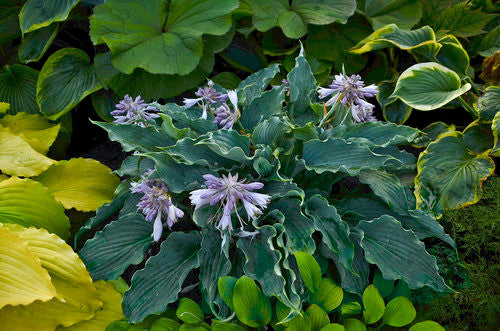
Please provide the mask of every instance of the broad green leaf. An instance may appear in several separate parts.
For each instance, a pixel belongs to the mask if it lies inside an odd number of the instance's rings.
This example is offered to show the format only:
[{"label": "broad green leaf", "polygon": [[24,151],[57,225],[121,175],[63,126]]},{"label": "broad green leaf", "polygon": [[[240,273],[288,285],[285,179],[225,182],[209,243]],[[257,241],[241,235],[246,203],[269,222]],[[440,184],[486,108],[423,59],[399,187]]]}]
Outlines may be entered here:
[{"label": "broad green leaf", "polygon": [[398,80],[392,97],[397,97],[405,103],[413,108],[420,110],[430,110],[439,108],[468,91],[472,86],[468,83],[462,86],[459,76],[453,71],[437,63],[431,62],[416,64],[404,71],[401,75]]},{"label": "broad green leaf", "polygon": [[61,125],[59,124],[52,124],[44,117],[38,114],[30,114],[26,112],[21,112],[14,115],[7,115],[0,119],[0,125],[9,128],[11,132],[17,135],[21,135],[31,146],[34,149],[39,153],[46,154],[58,135]]},{"label": "broad green leaf", "polygon": [[16,0],[5,0],[0,3],[0,25],[3,29],[0,29],[0,45],[7,43],[21,36],[21,31],[19,25],[19,20],[18,15],[21,8],[23,4],[22,1]]},{"label": "broad green leaf", "polygon": [[270,322],[272,314],[272,308],[269,299],[265,296],[252,279],[246,276],[243,276],[239,278],[234,287],[233,302],[235,313],[239,320],[250,327],[264,327]]},{"label": "broad green leaf", "polygon": [[204,321],[203,313],[199,305],[191,299],[184,297],[179,300],[179,304],[177,308],[176,313],[177,318],[185,323],[196,324]]},{"label": "broad green leaf", "polygon": [[500,112],[497,112],[492,122],[492,131],[494,138],[494,144],[493,148],[491,152],[491,155],[496,156],[500,156],[500,144],[499,140],[500,132]]},{"label": "broad green leaf", "polygon": [[428,254],[423,243],[419,241],[413,232],[408,230],[404,230],[399,222],[395,218],[385,215],[376,219],[369,221],[363,221],[358,224],[357,228],[363,232],[360,243],[364,250],[366,259],[369,263],[376,264],[381,271],[384,278],[388,280],[402,279],[406,281],[411,289],[416,289],[427,285],[437,291],[444,292],[449,290],[439,274],[435,257]]},{"label": "broad green leaf", "polygon": [[377,288],[370,284],[363,293],[363,319],[366,324],[371,324],[375,323],[381,319],[384,314],[385,306],[384,301]]},{"label": "broad green leaf", "polygon": [[425,148],[430,143],[434,141],[442,134],[446,132],[452,132],[456,131],[455,125],[449,125],[443,122],[438,121],[431,124],[421,130],[425,135],[420,137],[414,142],[413,146],[419,148]]},{"label": "broad green leaf", "polygon": [[289,126],[277,117],[271,117],[271,118],[258,124],[254,130],[252,134],[252,140],[254,144],[258,144],[273,145],[282,134],[289,130]]},{"label": "broad green leaf", "polygon": [[346,330],[344,326],[337,323],[333,323],[326,325],[319,330],[321,331],[342,331]]},{"label": "broad green leaf", "polygon": [[440,325],[439,323],[432,321],[429,320],[427,321],[420,322],[415,324],[409,328],[409,331],[445,331],[445,328]]},{"label": "broad green leaf", "polygon": [[101,331],[114,321],[124,318],[121,306],[121,301],[122,297],[120,293],[116,291],[111,283],[100,280],[93,283],[97,291],[97,298],[102,301],[103,305],[102,308],[96,311],[94,317],[87,321],[82,321],[69,327],[62,327],[60,326],[55,330],[60,331],[64,330],[69,331]]},{"label": "broad green leaf", "polygon": [[49,274],[41,265],[39,258],[30,251],[26,243],[15,234],[11,232],[4,226],[0,222],[0,276],[1,280],[0,285],[0,309],[6,305],[26,305],[31,303],[36,300],[47,301],[51,299],[57,295],[56,290],[52,284]]},{"label": "broad green leaf", "polygon": [[227,72],[222,72],[212,77],[211,78],[212,81],[226,89],[236,89],[241,82],[241,79],[235,74],[229,71],[225,71]]},{"label": "broad green leaf", "polygon": [[66,161],[60,161],[35,178],[35,180],[47,187],[56,200],[62,204],[66,209],[74,208],[81,211],[92,211],[97,209],[103,204],[112,200],[113,194],[120,181],[118,177],[112,173],[108,167],[93,159],[75,158]]},{"label": "broad green leaf", "polygon": [[482,123],[477,120],[475,120],[466,127],[462,133],[464,142],[467,148],[472,152],[478,154],[485,153],[493,147],[494,139],[491,124],[487,123]]},{"label": "broad green leaf", "polygon": [[318,290],[311,298],[311,303],[316,304],[329,313],[330,312],[341,304],[343,297],[343,292],[341,287],[334,283],[331,279],[327,278],[323,278],[320,283]]},{"label": "broad green leaf", "polygon": [[239,103],[245,105],[249,105],[253,100],[261,95],[268,85],[269,83],[280,70],[279,68],[279,64],[273,64],[266,68],[261,70],[251,75],[241,82],[236,90],[237,90],[238,94],[238,99]]},{"label": "broad green leaf", "polygon": [[108,132],[110,140],[119,142],[124,150],[127,152],[135,151],[146,152],[154,152],[159,151],[159,147],[166,147],[174,144],[175,140],[166,135],[152,126],[148,127],[142,127],[132,124],[124,124],[100,122],[92,122]]},{"label": "broad green leaf", "polygon": [[123,73],[130,74],[137,68],[141,68],[153,74],[175,74],[186,75],[193,71],[198,64],[203,53],[202,35],[207,34],[221,36],[231,29],[231,11],[239,5],[237,0],[220,0],[215,4],[206,0],[191,0],[187,2],[182,0],[175,0],[168,4],[161,0],[153,0],[146,3],[135,0],[110,0],[96,7],[90,21],[91,26],[90,35],[92,40],[95,45],[106,43],[113,55],[112,61],[114,66]]},{"label": "broad green leaf", "polygon": [[344,300],[340,308],[342,315],[355,315],[360,314],[362,310],[361,305],[358,301],[353,301],[347,302]]},{"label": "broad green leaf", "polygon": [[493,55],[500,50],[500,26],[497,26],[486,35],[487,36],[482,37],[482,40],[479,49],[479,53],[481,56],[488,57]]},{"label": "broad green leaf", "polygon": [[394,83],[382,83],[379,87],[379,92],[376,96],[377,100],[382,108],[384,119],[391,122],[398,124],[403,124],[409,117],[413,109],[398,99],[390,98],[390,96],[394,89]]},{"label": "broad green leaf", "polygon": [[41,184],[30,179],[22,179],[15,177],[0,182],[0,218],[1,222],[18,224],[27,227],[33,226],[37,228],[42,228],[48,231],[56,234],[65,239],[69,238],[70,223],[68,218],[64,213],[64,209],[62,205],[55,201],[49,190]]},{"label": "broad green leaf", "polygon": [[285,100],[285,91],[283,87],[273,89],[270,91],[263,92],[261,96],[253,99],[249,105],[243,109],[241,119],[240,117],[240,122],[245,129],[251,131],[260,123],[270,118],[274,115],[276,115],[282,111],[282,106]]},{"label": "broad green leaf", "polygon": [[[442,47],[440,48],[435,57],[435,59],[441,64],[454,71],[459,75],[461,79],[466,79],[468,75],[470,60],[466,50],[462,47],[461,43],[452,35],[448,35],[438,40],[438,41]],[[434,58],[429,59],[434,61]]]},{"label": "broad green leaf", "polygon": [[308,24],[325,25],[335,22],[346,23],[348,18],[353,14],[356,7],[355,1],[349,0],[337,0],[333,1],[315,0],[295,0],[290,3],[284,0],[247,0],[253,12],[252,21],[253,25],[260,31],[266,31],[278,25],[287,37],[295,39],[299,38],[306,34]]},{"label": "broad green leaf", "polygon": [[244,326],[228,322],[227,323],[223,322],[216,322],[214,319],[212,322],[212,331],[247,331],[248,329]]},{"label": "broad green leaf", "polygon": [[152,222],[147,222],[141,214],[128,214],[108,224],[91,239],[86,241],[84,247],[80,250],[79,255],[86,265],[93,279],[111,280],[116,279],[132,264],[136,265],[143,261],[145,251],[148,249],[152,242],[151,236],[153,231]]},{"label": "broad green leaf", "polygon": [[[161,317],[156,320],[155,320],[150,329],[150,331],[178,331],[181,324],[180,324],[176,321],[172,319]],[[106,330],[109,331],[114,331],[112,330]]]},{"label": "broad green leaf", "polygon": [[54,23],[49,26],[39,29],[24,36],[21,45],[19,46],[18,55],[20,63],[25,63],[36,62],[40,60],[45,53],[49,48],[54,40],[58,32],[58,24]]},{"label": "broad green leaf", "polygon": [[317,331],[322,329],[322,328],[330,323],[330,320],[327,314],[322,308],[315,304],[312,304],[305,312],[306,319],[311,329],[311,331]]},{"label": "broad green leaf", "polygon": [[309,290],[313,293],[317,292],[319,288],[322,276],[321,270],[319,265],[316,261],[313,256],[307,253],[303,252],[295,252],[294,255],[297,261],[297,264],[303,281]]},{"label": "broad green leaf", "polygon": [[15,64],[11,66],[5,65],[0,72],[0,101],[10,103],[10,110],[7,110],[8,113],[13,114],[20,112],[36,113],[39,112],[39,107],[36,101],[36,86],[39,73],[38,71],[24,65]]},{"label": "broad green leaf", "polygon": [[351,319],[346,319],[344,322],[344,326],[346,331],[366,331],[367,329],[365,325],[360,321],[356,319],[350,318]]},{"label": "broad green leaf", "polygon": [[449,132],[440,136],[438,140],[430,144],[425,151],[420,154],[418,162],[418,173],[415,179],[415,193],[418,207],[425,205],[431,209],[439,212],[443,209],[452,209],[475,203],[480,200],[481,183],[493,173],[495,166],[493,161],[487,154],[473,154],[467,150],[462,134],[458,132]]},{"label": "broad green leaf", "polygon": [[234,287],[238,279],[234,277],[230,276],[223,276],[218,279],[218,290],[222,298],[227,305],[233,310],[234,310],[233,298],[234,291]]},{"label": "broad green leaf", "polygon": [[379,29],[387,24],[394,23],[403,29],[410,29],[420,20],[422,13],[422,6],[420,1],[408,0],[365,0],[364,12],[371,18],[373,29]]},{"label": "broad green leaf", "polygon": [[72,48],[64,48],[51,55],[44,64],[37,82],[36,99],[42,113],[51,120],[55,120],[64,114],[69,111],[88,95],[102,88],[98,80],[94,67],[90,64],[90,60],[87,54],[80,49]]},{"label": "broad green leaf", "polygon": [[14,233],[27,243],[29,250],[40,259],[42,267],[48,271],[58,296],[46,302],[36,301],[27,306],[20,305],[16,306],[5,306],[0,311],[0,319],[4,328],[8,330],[54,330],[58,325],[69,326],[81,321],[94,317],[97,310],[103,307],[102,301],[98,299],[96,289],[83,263],[78,256],[62,239],[41,229],[29,228],[27,229],[15,224],[4,224],[9,230]]},{"label": "broad green leaf", "polygon": [[23,7],[19,15],[19,19],[21,30],[23,34],[28,32],[37,30],[50,25],[53,22],[65,21],[68,17],[71,10],[78,4],[79,0],[28,0]]},{"label": "broad green leaf", "polygon": [[253,158],[250,155],[250,139],[245,135],[240,134],[234,130],[217,130],[219,131],[210,132],[205,135],[200,137],[200,140],[196,143],[199,145],[206,145],[210,150],[219,155],[230,160],[242,163],[242,164],[247,163]]},{"label": "broad green leaf", "polygon": [[115,105],[119,103],[120,100],[117,95],[112,93],[111,91],[107,91],[103,89],[95,92],[91,94],[92,105],[94,109],[101,119],[107,122],[113,122],[116,118],[112,115],[110,113],[115,110]]},{"label": "broad green leaf", "polygon": [[[133,323],[141,321],[148,315],[161,312],[166,309],[168,304],[177,300],[178,294],[187,275],[190,271],[198,266],[197,256],[201,239],[198,232],[182,233],[184,232],[173,232],[162,242],[160,252],[156,255],[148,259],[143,269],[134,273],[130,289],[125,294],[123,300],[123,310],[126,317]],[[162,293],[161,297],[156,294]]]},{"label": "broad green leaf", "polygon": [[402,327],[407,325],[411,323],[415,319],[416,315],[416,311],[412,303],[405,297],[401,296],[393,299],[387,304],[384,314],[383,319],[384,324],[396,327]]},{"label": "broad green leaf", "polygon": [[479,121],[484,122],[491,122],[497,113],[500,112],[500,86],[491,86],[486,89],[486,93],[478,98],[477,107],[479,115]]}]

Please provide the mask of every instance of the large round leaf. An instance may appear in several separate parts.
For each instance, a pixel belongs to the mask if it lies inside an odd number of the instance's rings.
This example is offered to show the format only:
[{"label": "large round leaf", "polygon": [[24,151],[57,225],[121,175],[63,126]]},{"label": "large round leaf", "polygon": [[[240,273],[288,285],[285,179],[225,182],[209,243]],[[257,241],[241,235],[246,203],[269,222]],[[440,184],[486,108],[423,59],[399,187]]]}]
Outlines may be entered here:
[{"label": "large round leaf", "polygon": [[28,0],[23,7],[19,15],[20,26],[23,34],[32,31],[48,26],[53,22],[58,22],[66,20],[71,10],[80,0]]},{"label": "large round leaf", "polygon": [[36,102],[36,85],[39,73],[38,71],[23,65],[16,64],[12,66],[5,66],[0,72],[0,101],[10,103],[10,110],[6,111],[11,114],[15,114],[21,112],[37,113],[39,108]]},{"label": "large round leaf", "polygon": [[254,280],[246,276],[241,276],[234,286],[233,301],[234,308],[236,315],[241,322],[252,327],[264,327],[270,322],[272,313],[272,308],[268,297],[265,296],[255,283]]},{"label": "large round leaf", "polygon": [[55,23],[43,28],[30,33],[24,36],[21,44],[19,47],[18,53],[19,61],[23,63],[35,62],[41,59],[50,46],[54,40],[57,34],[59,25]]},{"label": "large round leaf", "polygon": [[69,220],[64,213],[64,208],[55,200],[48,190],[41,184],[29,179],[20,179],[15,177],[0,182],[0,222],[19,224],[26,227],[33,226],[39,228],[43,228],[50,232],[55,233],[66,240],[70,235],[69,231],[70,225]]},{"label": "large round leaf", "polygon": [[388,325],[396,327],[401,327],[409,324],[415,319],[416,315],[416,311],[413,305],[409,299],[403,296],[399,296],[391,300],[387,305],[384,314],[383,320],[385,325]]},{"label": "large round leaf", "polygon": [[494,162],[488,155],[471,153],[466,147],[462,134],[458,132],[449,132],[442,135],[437,141],[431,143],[424,152],[420,154],[418,162],[418,174],[415,180],[415,194],[418,206],[426,205],[430,208],[439,212],[443,209],[452,209],[475,203],[480,200],[481,185],[484,180],[493,173],[495,166]]},{"label": "large round leaf", "polygon": [[426,62],[413,65],[402,73],[398,80],[392,97],[397,97],[411,107],[420,110],[430,110],[438,108],[444,105],[468,91],[472,86],[468,83],[461,87],[461,80],[457,73],[437,63],[431,62]]},{"label": "large round leaf", "polygon": [[93,159],[76,158],[66,161],[60,161],[34,179],[40,182],[49,189],[50,193],[54,195],[55,200],[60,202],[67,209],[73,208],[83,211],[90,211],[95,210],[105,203],[111,201],[114,192],[120,181],[118,177],[112,173],[108,167]]},{"label": "large round leaf", "polygon": [[84,97],[101,88],[94,67],[90,64],[90,60],[87,54],[81,50],[74,48],[65,48],[56,52],[49,57],[42,68],[37,84],[36,95],[36,100],[43,114],[50,119],[55,120],[70,110],[80,102]]},{"label": "large round leaf", "polygon": [[36,300],[45,301],[52,299],[56,294],[56,290],[52,284],[49,274],[41,265],[39,258],[30,251],[26,243],[15,234],[10,231],[0,223],[0,309],[6,305],[26,305],[31,303]]}]

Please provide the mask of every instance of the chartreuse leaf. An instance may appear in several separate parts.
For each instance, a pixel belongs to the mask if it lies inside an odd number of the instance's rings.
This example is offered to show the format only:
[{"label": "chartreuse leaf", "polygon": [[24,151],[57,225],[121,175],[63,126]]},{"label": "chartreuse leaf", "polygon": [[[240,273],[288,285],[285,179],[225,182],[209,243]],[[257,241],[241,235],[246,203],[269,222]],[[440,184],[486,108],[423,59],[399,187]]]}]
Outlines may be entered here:
[{"label": "chartreuse leaf", "polygon": [[433,210],[439,212],[443,209],[452,209],[475,203],[480,200],[481,183],[494,172],[495,165],[492,159],[486,154],[473,154],[466,147],[462,134],[458,132],[449,132],[441,135],[437,141],[431,143],[424,152],[420,154],[418,162],[418,173],[415,179],[415,195],[417,199],[417,206],[426,205]]},{"label": "chartreuse leaf", "polygon": [[435,257],[428,254],[423,243],[419,241],[412,231],[403,229],[400,223],[395,218],[385,215],[370,221],[363,221],[358,224],[357,228],[363,232],[360,243],[365,252],[365,257],[368,262],[377,265],[381,271],[384,278],[388,280],[402,279],[406,281],[411,289],[415,289],[428,286],[439,292],[448,291],[448,288],[439,274]]},{"label": "chartreuse leaf", "polygon": [[492,131],[494,138],[494,144],[493,148],[491,152],[491,155],[496,156],[500,156],[500,144],[499,140],[500,132],[500,110],[495,116],[492,122]]},{"label": "chartreuse leaf", "polygon": [[484,122],[491,122],[497,113],[500,112],[500,86],[491,86],[486,89],[486,93],[480,97],[478,99],[477,107],[479,115],[479,121]]},{"label": "chartreuse leaf", "polygon": [[410,29],[420,20],[422,13],[422,5],[420,1],[396,0],[365,0],[364,12],[371,18],[373,29],[378,29],[390,23],[394,23],[403,29]]},{"label": "chartreuse leaf", "polygon": [[4,224],[3,226],[23,240],[31,252],[38,257],[43,268],[47,270],[57,293],[56,297],[46,302],[36,301],[26,306],[21,305],[15,306],[8,305],[0,309],[0,319],[4,328],[8,330],[54,330],[58,325],[69,326],[81,321],[90,319],[95,316],[96,311],[104,306],[102,301],[98,299],[96,289],[83,263],[68,245],[60,238],[41,229],[29,228],[27,229],[15,224]]},{"label": "chartreuse leaf", "polygon": [[18,52],[19,61],[23,63],[36,62],[42,57],[51,45],[55,38],[58,32],[59,25],[55,23],[48,26],[40,29],[28,34],[23,37],[23,41],[19,47]]},{"label": "chartreuse leaf", "polygon": [[0,102],[0,114],[5,114],[10,108],[10,104],[5,102]]},{"label": "chartreuse leaf", "polygon": [[70,110],[88,95],[102,88],[97,77],[94,67],[90,64],[90,60],[88,56],[84,51],[74,48],[63,48],[50,56],[45,63],[41,71],[37,82],[36,99],[42,113],[49,119],[54,120],[58,118]]},{"label": "chartreuse leaf", "polygon": [[5,65],[0,72],[0,101],[9,103],[11,108],[7,112],[11,114],[15,114],[21,112],[37,113],[39,111],[39,107],[36,101],[36,86],[39,73],[38,71],[24,65],[15,64],[11,66]]},{"label": "chartreuse leaf", "polygon": [[0,182],[0,218],[1,222],[18,224],[26,227],[33,226],[37,228],[42,228],[57,235],[66,240],[70,235],[69,231],[70,225],[68,217],[64,213],[64,207],[55,201],[49,190],[41,184],[30,179],[22,179],[15,177]]},{"label": "chartreuse leaf", "polygon": [[370,284],[363,293],[363,319],[366,324],[371,324],[375,323],[381,319],[384,314],[385,306],[384,301],[377,288]]},{"label": "chartreuse leaf", "polygon": [[308,323],[310,327],[311,331],[321,330],[323,327],[329,324],[330,320],[327,314],[322,308],[315,304],[312,304],[305,312],[305,316]]},{"label": "chartreuse leaf", "polygon": [[409,299],[403,296],[399,296],[391,300],[386,306],[383,318],[383,324],[395,327],[401,327],[405,326],[409,324],[415,319],[416,315],[416,311],[413,305]]},{"label": "chartreuse leaf", "polygon": [[121,303],[122,296],[114,287],[111,283],[100,280],[93,283],[97,291],[97,298],[102,301],[103,305],[102,308],[97,310],[93,318],[87,321],[82,321],[69,327],[62,327],[60,326],[55,330],[60,331],[64,330],[69,331],[100,331],[104,329],[113,322],[125,318],[122,312]]},{"label": "chartreuse leaf", "polygon": [[241,82],[236,90],[237,90],[238,94],[238,102],[244,105],[249,105],[255,98],[259,97],[266,88],[269,83],[280,70],[279,68],[279,64],[273,64],[268,67],[257,72],[251,75]]},{"label": "chartreuse leaf", "polygon": [[60,124],[52,124],[44,117],[38,114],[32,114],[25,112],[21,112],[14,115],[7,115],[0,119],[0,125],[9,128],[11,132],[17,135],[21,135],[31,146],[34,149],[39,153],[46,154],[50,147],[52,145],[56,138],[60,129]]},{"label": "chartreuse leaf", "polygon": [[55,0],[28,0],[23,7],[19,15],[20,26],[23,34],[32,31],[48,26],[53,22],[58,22],[66,20],[72,8],[78,4],[79,0],[65,0],[61,1]]},{"label": "chartreuse leaf", "polygon": [[202,34],[222,36],[231,29],[231,11],[238,7],[238,0],[222,0],[215,3],[205,0],[192,0],[188,2],[181,0],[175,0],[168,4],[161,0],[153,0],[146,3],[136,0],[112,0],[95,7],[94,13],[90,19],[90,36],[95,45],[106,43],[113,55],[112,61],[114,67],[127,74],[131,74],[135,68],[141,68],[153,74],[174,74],[187,75],[195,69],[200,61],[203,51]]},{"label": "chartreuse leaf", "polygon": [[264,295],[254,282],[254,280],[246,276],[241,276],[234,285],[233,302],[234,308],[236,315],[241,322],[251,327],[264,327],[270,322],[272,315],[272,308],[268,297]]},{"label": "chartreuse leaf", "polygon": [[344,322],[344,326],[346,330],[347,331],[366,331],[367,329],[365,325],[360,321],[356,319],[350,318],[351,319],[346,319]]},{"label": "chartreuse leaf", "polygon": [[356,5],[355,1],[351,0],[337,0],[333,1],[317,0],[295,0],[290,3],[284,0],[272,0],[268,1],[262,0],[247,0],[252,10],[252,24],[260,31],[266,31],[278,25],[287,37],[295,39],[302,37],[307,33],[307,24],[326,25],[336,21],[345,24],[350,16],[353,15]]},{"label": "chartreuse leaf", "polygon": [[[181,326],[178,322],[172,319],[161,317],[154,321],[154,322],[151,326],[150,331],[178,331]],[[110,331],[114,331],[114,329],[112,330],[107,330]]]},{"label": "chartreuse leaf", "polygon": [[439,323],[432,321],[429,320],[427,321],[420,322],[415,324],[409,328],[409,331],[445,331],[445,327],[444,329]]},{"label": "chartreuse leaf", "polygon": [[184,297],[179,300],[179,304],[176,311],[176,316],[182,321],[186,323],[192,324],[196,324],[204,321],[203,313],[199,305],[191,299]]},{"label": "chartreuse leaf", "polygon": [[301,276],[302,279],[307,288],[313,293],[317,292],[319,288],[322,276],[321,269],[319,265],[316,261],[313,256],[304,252],[297,252],[294,253]]},{"label": "chartreuse leaf", "polygon": [[337,323],[332,323],[327,325],[326,325],[319,330],[322,331],[344,331],[345,329],[345,327],[344,326]]},{"label": "chartreuse leaf", "polygon": [[74,159],[60,161],[35,178],[35,180],[47,187],[56,200],[62,204],[66,209],[74,208],[81,211],[90,211],[98,209],[101,205],[112,200],[113,194],[120,181],[118,177],[112,173],[108,167],[93,159],[73,158]]},{"label": "chartreuse leaf", "polygon": [[397,97],[405,103],[413,108],[420,110],[432,110],[440,107],[468,91],[472,86],[468,83],[462,86],[459,76],[453,71],[437,63],[431,62],[422,63],[416,64],[405,70],[399,77],[392,97]]},{"label": "chartreuse leaf", "polygon": [[234,287],[238,279],[234,277],[230,276],[223,276],[219,278],[218,283],[218,290],[222,298],[227,305],[233,310],[234,310],[233,298],[234,291]]},{"label": "chartreuse leaf", "polygon": [[126,268],[132,264],[137,265],[143,260],[145,252],[152,242],[151,234],[153,230],[151,222],[147,222],[141,214],[128,214],[105,226],[103,230],[96,233],[94,238],[86,241],[84,247],[80,250],[79,255],[86,265],[88,270],[94,279],[112,280],[117,278],[124,272]]},{"label": "chartreuse leaf", "polygon": [[26,243],[14,233],[10,232],[7,227],[0,225],[0,309],[6,305],[16,306],[29,304],[36,300],[47,301],[51,299],[57,295],[48,273],[41,265],[39,258],[30,251]]},{"label": "chartreuse leaf", "polygon": [[[178,232],[174,232],[169,235],[166,240],[162,242],[160,252],[156,255],[148,259],[143,269],[133,274],[131,288],[125,293],[123,300],[123,310],[126,317],[133,323],[141,321],[150,314],[164,311],[169,303],[174,302],[177,298],[183,282],[190,271],[198,266],[197,256],[201,239],[199,233],[194,231],[189,233]],[[161,297],[158,293],[162,293]]]},{"label": "chartreuse leaf", "polygon": [[316,304],[327,312],[330,312],[341,304],[343,297],[343,292],[341,287],[334,283],[331,279],[327,278],[323,278],[320,283],[317,291],[313,295],[310,302]]}]

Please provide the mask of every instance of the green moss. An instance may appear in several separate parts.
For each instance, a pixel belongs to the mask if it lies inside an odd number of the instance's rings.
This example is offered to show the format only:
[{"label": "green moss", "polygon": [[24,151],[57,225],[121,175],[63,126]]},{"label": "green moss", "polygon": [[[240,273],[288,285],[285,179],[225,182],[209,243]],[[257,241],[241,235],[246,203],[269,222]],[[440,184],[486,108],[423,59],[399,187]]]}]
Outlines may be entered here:
[{"label": "green moss", "polygon": [[[498,225],[500,218],[500,177],[494,176],[484,183],[482,200],[476,204],[457,210],[447,212],[442,222],[456,241],[459,255],[462,261],[457,261],[455,266],[450,266],[445,277],[453,285],[454,293],[445,296],[427,304],[420,306],[420,320],[431,319],[440,323],[449,330],[497,330],[500,320],[499,274],[500,258],[499,252],[500,244],[498,240],[500,233]],[[441,250],[439,255],[449,262],[453,262],[455,254],[450,254],[450,249],[436,245],[429,250]],[[461,263],[466,269],[470,283],[460,270]]]}]

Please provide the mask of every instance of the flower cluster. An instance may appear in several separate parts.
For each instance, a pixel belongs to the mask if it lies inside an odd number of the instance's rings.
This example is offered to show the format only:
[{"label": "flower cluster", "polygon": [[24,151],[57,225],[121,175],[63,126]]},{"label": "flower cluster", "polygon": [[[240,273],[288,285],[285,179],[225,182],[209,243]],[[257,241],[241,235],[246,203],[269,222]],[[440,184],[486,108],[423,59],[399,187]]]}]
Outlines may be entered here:
[{"label": "flower cluster", "polygon": [[374,105],[366,101],[366,98],[374,97],[378,92],[378,87],[375,85],[366,86],[359,75],[354,74],[350,76],[343,74],[335,75],[335,80],[329,86],[329,88],[324,88],[320,87],[318,90],[319,96],[322,99],[332,95],[330,99],[326,102],[326,106],[330,106],[335,104],[339,101],[351,110],[352,116],[355,122],[376,121],[373,112]]},{"label": "flower cluster", "polygon": [[199,88],[195,94],[198,98],[194,98],[192,99],[188,98],[184,98],[183,102],[187,108],[192,107],[196,104],[202,108],[203,112],[201,118],[206,119],[208,115],[207,111],[210,106],[219,103],[224,103],[227,98],[227,94],[220,92],[216,91],[214,87],[214,83],[209,79],[207,86],[203,88]]},{"label": "flower cluster", "polygon": [[217,124],[222,128],[230,130],[239,118],[240,117],[240,113],[237,105],[238,101],[237,94],[235,90],[230,90],[227,94],[232,105],[234,109],[232,109],[225,103],[224,103],[214,111],[215,118],[213,122]]},{"label": "flower cluster", "polygon": [[144,127],[148,126],[148,121],[160,117],[155,113],[159,110],[154,107],[145,103],[139,95],[134,99],[128,95],[125,95],[124,99],[119,102],[116,106],[116,109],[110,113],[115,117],[115,123],[126,124],[135,124]]}]

